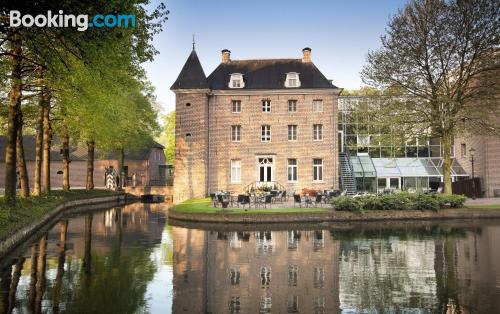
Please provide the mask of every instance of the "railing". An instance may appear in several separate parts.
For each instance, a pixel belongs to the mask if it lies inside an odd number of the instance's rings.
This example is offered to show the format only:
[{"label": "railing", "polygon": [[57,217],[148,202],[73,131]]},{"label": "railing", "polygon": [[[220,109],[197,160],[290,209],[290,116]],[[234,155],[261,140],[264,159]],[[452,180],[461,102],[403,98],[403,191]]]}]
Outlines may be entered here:
[{"label": "railing", "polygon": [[[354,182],[354,174],[353,167],[352,163],[348,154],[344,152],[340,152],[342,153],[339,153],[340,161],[339,165],[340,175],[340,180],[341,186],[343,190],[347,190],[351,193],[355,193],[356,191],[356,186]],[[351,184],[350,187],[347,181],[346,183],[346,178],[347,174],[351,179]],[[344,170],[343,172],[343,168],[348,168]],[[345,171],[349,171],[346,174]]]},{"label": "railing", "polygon": [[[173,177],[166,177],[168,178],[154,179],[149,180],[145,186],[173,186]],[[124,185],[125,186],[143,186],[143,185],[140,179],[135,181],[135,185],[133,181],[130,177],[125,180]]]}]

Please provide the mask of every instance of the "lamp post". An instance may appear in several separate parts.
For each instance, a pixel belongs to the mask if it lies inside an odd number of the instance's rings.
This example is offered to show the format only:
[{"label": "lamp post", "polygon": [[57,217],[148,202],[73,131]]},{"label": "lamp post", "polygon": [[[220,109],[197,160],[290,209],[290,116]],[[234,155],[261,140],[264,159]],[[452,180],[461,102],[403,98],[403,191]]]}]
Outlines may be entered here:
[{"label": "lamp post", "polygon": [[470,155],[470,160],[472,168],[472,192],[473,194],[472,199],[476,199],[475,183],[474,176],[475,178],[474,169],[474,164],[475,160],[474,157],[475,153],[475,149],[473,148],[472,147],[469,151]]}]

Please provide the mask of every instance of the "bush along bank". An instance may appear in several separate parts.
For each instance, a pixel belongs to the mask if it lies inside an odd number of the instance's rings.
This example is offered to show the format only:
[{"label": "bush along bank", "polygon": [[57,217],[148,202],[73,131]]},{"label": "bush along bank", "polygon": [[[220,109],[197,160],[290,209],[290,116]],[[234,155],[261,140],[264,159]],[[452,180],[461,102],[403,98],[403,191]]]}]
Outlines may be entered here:
[{"label": "bush along bank", "polygon": [[398,194],[369,195],[356,197],[344,196],[334,198],[331,203],[334,208],[339,211],[351,211],[374,210],[431,210],[438,211],[439,209],[450,208],[462,208],[466,200],[465,196],[461,195],[427,194],[397,193]]}]

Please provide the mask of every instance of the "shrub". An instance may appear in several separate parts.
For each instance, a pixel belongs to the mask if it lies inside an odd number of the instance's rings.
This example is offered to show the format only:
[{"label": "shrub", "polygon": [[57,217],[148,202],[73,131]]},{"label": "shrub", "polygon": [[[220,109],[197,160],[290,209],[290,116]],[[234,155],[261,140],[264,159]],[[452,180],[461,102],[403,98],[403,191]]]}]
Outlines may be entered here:
[{"label": "shrub", "polygon": [[366,196],[364,196],[357,198],[362,204],[362,208],[366,210],[383,210],[382,200],[380,196],[370,195]]},{"label": "shrub", "polygon": [[360,211],[362,208],[362,202],[358,199],[360,198],[355,198],[347,196],[339,196],[341,197],[334,198],[331,202],[331,203],[336,210],[341,211]]},{"label": "shrub", "polygon": [[440,194],[436,194],[436,196],[440,204],[441,208],[442,208],[448,205],[451,208],[458,208],[463,207],[464,204],[467,198],[463,195],[454,195]]},{"label": "shrub", "polygon": [[452,208],[459,208],[463,206],[467,197],[460,195],[428,194],[396,193],[398,194],[371,195],[356,197],[345,196],[332,199],[332,205],[339,211],[377,210],[432,210],[436,211],[440,209],[448,206]]},{"label": "shrub", "polygon": [[431,210],[438,211],[441,207],[441,205],[437,198],[432,195],[420,194],[419,194],[415,197],[412,209],[421,210]]}]

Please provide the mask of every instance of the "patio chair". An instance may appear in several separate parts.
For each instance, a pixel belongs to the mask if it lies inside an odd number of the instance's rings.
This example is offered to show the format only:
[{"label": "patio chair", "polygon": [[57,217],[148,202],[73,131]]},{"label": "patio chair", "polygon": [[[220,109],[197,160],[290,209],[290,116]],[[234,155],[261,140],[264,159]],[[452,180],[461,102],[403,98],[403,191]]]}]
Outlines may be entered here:
[{"label": "patio chair", "polygon": [[294,208],[297,203],[299,204],[299,206],[300,208],[302,204],[301,197],[301,196],[297,194],[295,194],[293,195],[294,201]]},{"label": "patio chair", "polygon": [[300,208],[301,206],[302,208],[302,204],[306,206],[307,207],[312,204],[312,201],[308,198],[305,197],[303,200],[299,194],[295,194],[293,195],[294,199],[294,206],[295,208],[295,204],[298,203]]},{"label": "patio chair", "polygon": [[284,193],[287,193],[284,191],[279,190],[277,195],[273,198],[274,202],[279,202],[283,203],[284,197],[283,198]]},{"label": "patio chair", "polygon": [[216,193],[210,193],[210,197],[214,207],[217,207],[217,200]]},{"label": "patio chair", "polygon": [[222,208],[227,208],[229,204],[229,201],[223,198],[225,197],[221,194],[218,194],[217,197],[218,202],[221,204]]},{"label": "patio chair", "polygon": [[265,195],[264,199],[263,200],[264,208],[266,208],[268,203],[270,207],[271,207],[273,196],[272,194],[268,194],[270,195]]},{"label": "patio chair", "polygon": [[321,204],[319,205],[321,205],[323,199],[323,195],[318,193],[317,195],[316,193],[315,200],[315,205]]},{"label": "patio chair", "polygon": [[287,194],[286,190],[283,190],[279,196],[280,197],[280,201],[282,202],[286,202],[288,200],[287,195]]},{"label": "patio chair", "polygon": [[240,194],[237,197],[237,206],[240,207],[238,206],[242,205],[244,209],[245,205],[248,205],[249,208],[250,204],[250,199],[248,195]]}]

